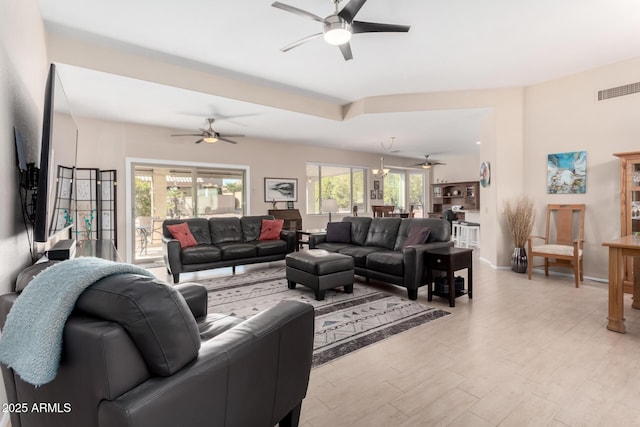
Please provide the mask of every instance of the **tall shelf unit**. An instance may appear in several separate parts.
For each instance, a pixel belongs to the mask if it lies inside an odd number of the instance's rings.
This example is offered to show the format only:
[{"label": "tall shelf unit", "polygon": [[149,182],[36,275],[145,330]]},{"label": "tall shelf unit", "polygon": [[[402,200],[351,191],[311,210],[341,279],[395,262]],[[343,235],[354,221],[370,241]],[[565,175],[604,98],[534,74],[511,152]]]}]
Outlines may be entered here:
[{"label": "tall shelf unit", "polygon": [[460,206],[465,210],[479,210],[480,204],[479,181],[466,181],[464,182],[438,183],[431,185],[431,198],[433,207],[430,216],[435,217],[440,217],[445,210],[455,206]]},{"label": "tall shelf unit", "polygon": [[[621,237],[634,234],[640,234],[640,151],[633,152],[615,153],[614,155],[620,159],[620,215]],[[626,257],[624,263],[624,293],[633,293],[634,276],[640,279],[640,260],[633,257]]]}]

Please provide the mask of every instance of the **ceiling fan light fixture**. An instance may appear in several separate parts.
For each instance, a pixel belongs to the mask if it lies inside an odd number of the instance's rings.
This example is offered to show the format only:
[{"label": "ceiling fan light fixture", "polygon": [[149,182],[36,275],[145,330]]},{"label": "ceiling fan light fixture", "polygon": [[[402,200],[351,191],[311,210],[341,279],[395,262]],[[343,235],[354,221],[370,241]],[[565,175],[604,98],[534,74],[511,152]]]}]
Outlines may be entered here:
[{"label": "ceiling fan light fixture", "polygon": [[207,136],[209,137],[204,137],[203,140],[205,142],[211,144],[218,142],[218,138],[215,136]]},{"label": "ceiling fan light fixture", "polygon": [[430,164],[423,164],[422,167],[423,169],[427,169],[431,168],[432,165]]},{"label": "ceiling fan light fixture", "polygon": [[323,30],[323,37],[326,42],[332,45],[341,45],[350,41],[352,34],[351,25],[340,17],[334,15],[327,18]]}]

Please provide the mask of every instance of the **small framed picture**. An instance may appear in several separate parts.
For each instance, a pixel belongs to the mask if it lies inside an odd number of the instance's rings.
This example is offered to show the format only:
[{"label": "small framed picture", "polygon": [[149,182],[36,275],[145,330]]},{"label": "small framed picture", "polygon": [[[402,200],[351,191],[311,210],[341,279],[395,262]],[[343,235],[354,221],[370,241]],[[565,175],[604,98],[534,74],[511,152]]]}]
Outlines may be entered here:
[{"label": "small framed picture", "polygon": [[377,198],[381,200],[383,199],[383,191],[381,190],[377,190]]},{"label": "small framed picture", "polygon": [[371,199],[374,200],[377,198],[377,190],[371,190]]},{"label": "small framed picture", "polygon": [[375,190],[379,190],[380,188],[380,181],[376,180],[372,183],[374,184],[374,188]]},{"label": "small framed picture", "polygon": [[294,202],[292,201],[288,201],[287,204],[287,209],[294,209]]}]

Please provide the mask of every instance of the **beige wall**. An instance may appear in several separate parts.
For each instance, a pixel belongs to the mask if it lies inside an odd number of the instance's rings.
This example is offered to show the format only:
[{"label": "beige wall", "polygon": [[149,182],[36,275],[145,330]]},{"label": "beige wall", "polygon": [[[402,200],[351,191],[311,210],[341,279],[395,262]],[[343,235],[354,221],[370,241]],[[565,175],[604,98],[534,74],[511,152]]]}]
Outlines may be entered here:
[{"label": "beige wall", "polygon": [[[0,205],[3,209],[0,218],[0,295],[12,291],[18,272],[31,263],[30,242],[22,220],[19,197],[14,136],[14,126],[20,130],[24,140],[27,160],[31,162],[39,162],[39,151],[43,113],[44,91],[47,73],[46,50],[43,25],[36,0],[2,0],[0,4],[0,180],[3,184],[3,189],[0,193]],[[6,402],[4,387],[0,387],[0,403]]]},{"label": "beige wall", "polygon": [[[600,102],[596,101],[596,91],[639,81],[640,71],[640,58],[631,60],[530,87],[525,90],[525,142],[523,175],[526,190],[535,200],[537,215],[535,231],[544,233],[545,207],[548,203],[586,203],[585,236],[585,275],[605,279],[607,275],[607,251],[600,243],[620,236],[619,203],[619,161],[611,153],[640,150],[640,94],[629,95]],[[587,181],[585,194],[546,194],[546,169],[547,153],[587,150]]]},{"label": "beige wall", "polygon": [[[229,164],[249,167],[250,177],[250,214],[266,214],[272,204],[264,201],[264,177],[296,178],[298,182],[298,200],[294,205],[301,211],[304,228],[320,228],[326,225],[329,215],[306,215],[306,162],[317,162],[373,168],[379,165],[379,155],[345,150],[334,150],[316,146],[287,144],[244,138],[236,145],[223,143],[213,144],[195,144],[188,140],[169,137],[177,131],[172,129],[129,124],[76,117],[79,130],[78,167],[96,167],[102,169],[117,169],[119,185],[118,190],[118,232],[119,250],[125,258],[129,251],[125,249],[127,221],[125,209],[125,159],[150,159],[168,162],[190,162],[198,164]],[[385,156],[385,161],[394,164],[408,163],[407,159]],[[370,173],[368,186],[373,189],[373,178]],[[279,203],[278,208],[285,208],[285,203]],[[333,215],[333,218],[341,219],[341,215]]]}]

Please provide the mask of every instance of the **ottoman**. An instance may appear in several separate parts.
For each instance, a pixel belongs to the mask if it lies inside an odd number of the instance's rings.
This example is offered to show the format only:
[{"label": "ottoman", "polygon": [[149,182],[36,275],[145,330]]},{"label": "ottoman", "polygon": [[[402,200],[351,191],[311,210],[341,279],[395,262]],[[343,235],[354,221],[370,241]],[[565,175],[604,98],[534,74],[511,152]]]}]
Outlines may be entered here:
[{"label": "ottoman", "polygon": [[286,268],[286,275],[289,289],[295,289],[297,283],[313,289],[315,293],[316,300],[320,301],[324,299],[326,290],[338,287],[343,286],[346,293],[353,293],[354,269],[354,262],[351,256],[330,252],[320,249],[312,249],[312,250],[289,253],[285,256]]}]

